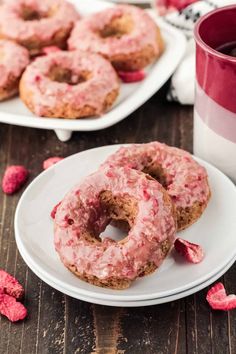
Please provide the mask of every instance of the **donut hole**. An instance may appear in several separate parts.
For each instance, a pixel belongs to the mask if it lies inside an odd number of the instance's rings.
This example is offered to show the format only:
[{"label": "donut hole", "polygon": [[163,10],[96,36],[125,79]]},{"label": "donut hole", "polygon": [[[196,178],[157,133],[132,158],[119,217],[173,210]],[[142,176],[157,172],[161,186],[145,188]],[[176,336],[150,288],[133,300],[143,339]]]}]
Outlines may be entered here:
[{"label": "donut hole", "polygon": [[77,85],[79,84],[87,81],[91,75],[90,76],[90,72],[86,71],[82,71],[78,74],[73,72],[71,69],[65,68],[55,65],[56,66],[52,67],[48,76],[52,81],[55,81],[61,83],[66,83],[70,85]]},{"label": "donut hole", "polygon": [[41,19],[50,17],[50,13],[48,12],[43,12],[32,8],[27,6],[23,6],[21,12],[21,17],[24,21],[28,21],[41,20]]},{"label": "donut hole", "polygon": [[99,32],[100,37],[104,38],[105,39],[109,37],[113,37],[120,38],[125,35],[130,33],[133,29],[134,25],[132,20],[130,16],[128,15],[124,15],[122,16],[114,19],[108,24],[102,28]]},{"label": "donut hole", "polygon": [[[100,194],[100,200],[101,206],[103,211],[107,217],[108,222],[104,231],[100,235],[100,239],[103,239],[104,237],[108,237],[115,240],[115,241],[119,241],[124,240],[127,234],[130,229],[134,224],[138,209],[136,200],[130,196],[115,196],[109,191],[105,191]],[[116,228],[116,230],[113,229]]]},{"label": "donut hole", "polygon": [[155,164],[150,164],[146,166],[145,167],[142,171],[143,172],[149,175],[156,180],[166,189],[168,185],[166,178],[165,172],[163,168],[159,165]]},{"label": "donut hole", "polygon": [[128,223],[127,223],[123,221],[122,224],[114,224],[113,222],[109,223],[104,231],[99,236],[101,240],[106,239],[104,238],[109,237],[109,239],[111,239],[117,242],[121,241],[126,238],[127,234],[127,233],[129,230],[130,229]]}]

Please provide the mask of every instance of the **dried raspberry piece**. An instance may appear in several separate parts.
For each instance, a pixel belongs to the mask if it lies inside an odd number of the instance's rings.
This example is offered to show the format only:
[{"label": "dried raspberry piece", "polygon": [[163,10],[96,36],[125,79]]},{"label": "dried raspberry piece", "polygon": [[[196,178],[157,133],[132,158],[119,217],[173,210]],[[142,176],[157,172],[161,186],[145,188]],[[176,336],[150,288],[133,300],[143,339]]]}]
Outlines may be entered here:
[{"label": "dried raspberry piece", "polygon": [[46,55],[47,55],[51,53],[57,52],[61,50],[59,47],[55,46],[46,46],[48,47],[45,47],[42,49],[42,53]]},{"label": "dried raspberry piece", "polygon": [[40,75],[36,75],[34,80],[36,81],[34,82],[38,82],[42,80],[40,79],[42,79]]},{"label": "dried raspberry piece", "polygon": [[159,16],[164,16],[172,12],[175,12],[177,9],[175,7],[171,6],[168,4],[168,0],[156,0],[155,3],[155,8]]},{"label": "dried raspberry piece", "polygon": [[168,0],[170,1],[166,1],[168,2],[168,6],[173,7],[179,10],[181,10],[193,3],[199,0]]},{"label": "dried raspberry piece", "polygon": [[24,290],[22,286],[15,278],[5,271],[1,269],[0,270],[0,289],[3,289],[0,292],[7,294],[16,298],[16,299],[20,299],[22,298],[24,294]]},{"label": "dried raspberry piece", "polygon": [[206,299],[211,307],[212,309],[221,310],[227,311],[236,308],[236,295],[232,294],[231,295],[227,295],[224,287],[224,285],[220,282],[216,284],[208,291]]},{"label": "dried raspberry piece", "polygon": [[159,15],[162,16],[163,16],[169,13],[177,10],[180,11],[184,9],[186,7],[199,0],[156,0],[155,2],[155,6]]},{"label": "dried raspberry piece", "polygon": [[52,166],[63,159],[62,157],[51,157],[47,159],[43,162],[43,169],[45,170]]},{"label": "dried raspberry piece", "polygon": [[55,219],[55,216],[58,208],[61,203],[60,201],[58,204],[56,204],[50,214],[52,219]]},{"label": "dried raspberry piece", "polygon": [[12,194],[19,190],[21,186],[25,183],[28,177],[29,173],[27,169],[23,166],[19,165],[14,165],[7,167],[7,168],[4,174],[2,182],[2,189],[4,193],[8,194]]},{"label": "dried raspberry piece", "polygon": [[23,304],[22,305],[19,301],[18,303],[15,298],[9,295],[5,294],[0,294],[0,314],[1,314],[7,317],[11,322],[15,322],[21,320],[22,320],[26,317],[27,313],[27,311]]},{"label": "dried raspberry piece", "polygon": [[136,82],[141,81],[145,78],[145,72],[141,70],[140,71],[126,72],[122,71],[118,71],[118,75],[123,82],[128,83],[132,83]]},{"label": "dried raspberry piece", "polygon": [[199,245],[192,243],[189,242],[180,238],[177,238],[175,241],[174,245],[177,252],[181,254],[187,261],[193,263],[197,263],[201,262],[204,257],[204,253],[202,247]]}]

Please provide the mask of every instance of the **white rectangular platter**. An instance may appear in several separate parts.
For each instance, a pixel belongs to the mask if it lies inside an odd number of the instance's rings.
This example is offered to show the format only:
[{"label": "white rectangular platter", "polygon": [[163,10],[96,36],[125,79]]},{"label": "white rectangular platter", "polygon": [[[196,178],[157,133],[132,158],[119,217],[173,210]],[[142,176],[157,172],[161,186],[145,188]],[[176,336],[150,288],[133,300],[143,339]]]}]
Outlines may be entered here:
[{"label": "white rectangular platter", "polygon": [[[125,118],[151,97],[165,83],[175,70],[181,59],[185,51],[186,42],[184,36],[177,30],[166,24],[160,20],[156,20],[161,29],[165,42],[165,51],[160,59],[146,69],[146,78],[141,82],[129,84],[121,84],[121,88],[119,96],[114,105],[109,111],[101,117],[96,118],[94,117],[75,120],[50,118],[43,118],[33,115],[25,106],[18,97],[0,103],[0,122],[35,128],[48,129],[53,129],[60,140],[65,141],[70,138],[72,131],[91,131],[103,129],[113,125]],[[110,3],[98,0],[70,0],[77,8],[80,13],[84,16],[91,14],[98,11],[103,10],[110,6],[117,6]]]}]

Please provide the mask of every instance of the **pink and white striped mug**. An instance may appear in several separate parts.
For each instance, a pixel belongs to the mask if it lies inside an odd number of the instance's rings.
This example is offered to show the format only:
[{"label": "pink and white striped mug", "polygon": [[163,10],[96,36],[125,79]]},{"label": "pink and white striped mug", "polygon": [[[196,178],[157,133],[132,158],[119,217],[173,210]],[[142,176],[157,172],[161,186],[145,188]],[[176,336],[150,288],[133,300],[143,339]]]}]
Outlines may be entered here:
[{"label": "pink and white striped mug", "polygon": [[220,169],[236,182],[236,52],[236,5],[232,5],[215,10],[207,14],[200,19],[196,25],[194,33],[196,44],[196,91],[194,111],[194,153],[198,156],[212,163]]}]

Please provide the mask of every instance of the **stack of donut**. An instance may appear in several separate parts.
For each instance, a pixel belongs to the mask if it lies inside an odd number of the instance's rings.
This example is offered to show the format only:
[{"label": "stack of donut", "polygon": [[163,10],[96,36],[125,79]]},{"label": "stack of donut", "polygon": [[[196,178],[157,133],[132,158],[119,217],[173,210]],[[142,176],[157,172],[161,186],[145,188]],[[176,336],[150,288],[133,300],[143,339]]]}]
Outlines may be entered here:
[{"label": "stack of donut", "polygon": [[[65,0],[5,0],[0,8],[0,62],[2,74],[0,81],[0,100],[9,98],[16,94],[19,88],[21,98],[28,108],[38,116],[74,119],[91,116],[99,116],[110,108],[118,96],[120,84],[117,71],[132,72],[142,69],[154,61],[162,54],[164,46],[160,31],[155,23],[145,11],[134,6],[124,5],[112,7],[90,16],[83,18],[78,14],[73,5]],[[51,46],[59,48],[46,56],[42,56],[45,48]]]},{"label": "stack of donut", "polygon": [[[54,241],[56,250],[65,266],[80,278],[94,285],[116,289],[123,289],[129,287],[132,281],[139,277],[149,274],[157,269],[170,251],[175,239],[176,232],[188,227],[200,217],[206,207],[210,197],[210,190],[206,170],[195,161],[190,154],[185,151],[156,142],[145,144],[139,144],[123,147],[105,161],[96,172],[88,176],[68,193],[56,209],[54,224]],[[127,237],[118,242],[108,237],[100,238],[101,234],[109,223],[114,223],[117,227],[128,230]]]}]

